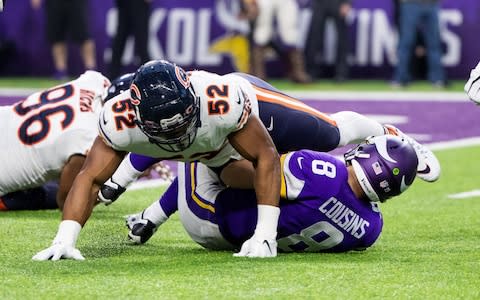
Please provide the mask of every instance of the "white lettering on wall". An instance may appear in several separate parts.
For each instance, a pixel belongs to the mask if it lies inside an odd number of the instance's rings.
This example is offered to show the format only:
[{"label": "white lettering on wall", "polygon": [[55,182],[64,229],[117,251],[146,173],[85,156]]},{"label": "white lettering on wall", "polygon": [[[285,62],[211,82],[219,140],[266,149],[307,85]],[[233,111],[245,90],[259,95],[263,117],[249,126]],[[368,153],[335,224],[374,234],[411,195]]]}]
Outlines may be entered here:
[{"label": "white lettering on wall", "polygon": [[458,35],[451,31],[450,27],[460,26],[463,22],[463,16],[460,10],[454,9],[450,9],[446,10],[442,10],[440,14],[440,32],[442,41],[446,44],[446,52],[442,58],[442,63],[446,66],[455,66],[459,64],[461,60],[461,49],[462,45],[460,37]]},{"label": "white lettering on wall", "polygon": [[396,56],[395,51],[396,53],[397,38],[396,31],[389,22],[386,14],[384,10],[375,9],[373,12],[372,27],[371,50],[371,64],[374,66],[381,66],[384,62],[384,57],[386,56],[389,64],[393,64]]},{"label": "white lettering on wall", "polygon": [[[223,54],[213,53],[209,51],[211,44],[220,36],[211,36],[213,13],[212,8],[195,9],[191,8],[176,8],[167,10],[163,7],[152,10],[149,27],[149,54],[154,59],[164,58],[175,62],[181,65],[214,66],[220,65],[223,60]],[[353,10],[348,24],[356,26],[354,44],[350,46],[349,60],[353,66],[371,66],[394,65],[396,61],[396,55],[398,36],[395,26],[389,18],[386,11],[379,9],[360,9]],[[454,29],[463,24],[463,16],[461,11],[457,9],[442,9],[440,15],[440,27],[442,44],[444,47],[443,64],[450,67],[459,65],[461,59],[462,41]],[[328,63],[334,63],[336,39],[330,37],[334,29],[327,25],[330,32],[326,34],[324,54],[327,54],[323,59]],[[106,31],[108,36],[113,39],[117,24],[117,10],[113,8],[107,12]],[[127,42],[126,48],[122,58],[122,64],[132,64],[134,56],[134,40],[130,37]],[[304,41],[308,32],[310,12],[307,8],[301,11],[302,16],[301,31]],[[110,61],[111,55],[111,48],[106,48],[103,56],[106,61]],[[159,34],[160,30],[167,33],[160,41]]]},{"label": "white lettering on wall", "polygon": [[195,57],[195,64],[206,66],[215,66],[221,64],[222,60],[222,55],[209,52],[210,45],[212,39],[210,35],[211,27],[212,11],[209,9],[200,9],[198,16],[198,26],[195,27],[198,28],[197,36],[198,38],[197,43],[197,47],[193,47],[197,50]]},{"label": "white lettering on wall", "polygon": [[168,59],[175,62],[180,65],[188,65],[193,63],[193,55],[195,47],[195,32],[194,34],[196,16],[195,15],[195,10],[180,8],[171,10],[168,17],[167,26],[166,45],[167,49],[166,53]]}]

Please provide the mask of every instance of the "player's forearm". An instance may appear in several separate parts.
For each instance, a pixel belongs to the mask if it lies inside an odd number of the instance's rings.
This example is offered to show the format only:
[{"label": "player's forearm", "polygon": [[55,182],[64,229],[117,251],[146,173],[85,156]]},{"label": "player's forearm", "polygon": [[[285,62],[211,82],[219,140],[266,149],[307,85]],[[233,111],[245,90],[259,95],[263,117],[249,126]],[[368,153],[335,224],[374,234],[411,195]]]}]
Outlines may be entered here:
[{"label": "player's forearm", "polygon": [[86,222],[91,214],[96,201],[96,197],[92,197],[92,195],[96,195],[98,192],[99,186],[95,184],[92,179],[86,176],[79,175],[77,176],[64,204],[63,215],[62,220],[70,220],[78,222],[82,227]]},{"label": "player's forearm", "polygon": [[280,170],[280,163],[279,156],[275,149],[268,149],[271,151],[266,151],[258,158],[255,170],[255,178],[254,183],[257,199],[257,204],[262,205],[279,206],[280,190],[280,179],[281,175]]},{"label": "player's forearm", "polygon": [[257,196],[257,207],[258,217],[254,236],[258,239],[262,241],[266,240],[271,241],[276,239],[278,222],[280,211],[279,206],[281,174],[280,171],[280,163],[278,154],[274,148],[271,153],[267,153],[263,158],[258,160],[255,177],[255,188]]}]

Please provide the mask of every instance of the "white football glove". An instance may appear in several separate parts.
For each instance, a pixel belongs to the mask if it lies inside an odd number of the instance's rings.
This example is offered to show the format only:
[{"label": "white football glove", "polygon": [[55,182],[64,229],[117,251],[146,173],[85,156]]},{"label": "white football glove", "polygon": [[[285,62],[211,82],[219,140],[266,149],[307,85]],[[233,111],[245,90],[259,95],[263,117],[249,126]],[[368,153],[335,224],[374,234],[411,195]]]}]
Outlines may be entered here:
[{"label": "white football glove", "polygon": [[108,206],[118,199],[120,195],[124,193],[126,189],[118,184],[114,182],[113,182],[110,177],[102,186],[99,191],[97,197],[97,201],[101,203],[103,203]]},{"label": "white football glove", "polygon": [[69,259],[82,260],[86,259],[82,255],[79,250],[75,248],[76,242],[81,229],[81,225],[77,221],[71,220],[63,220],[60,224],[57,234],[50,247],[37,253],[37,254],[32,257],[32,260],[38,261],[42,261],[49,260],[56,261],[62,258]]},{"label": "white football glove", "polygon": [[470,76],[469,80],[465,83],[464,89],[467,94],[471,100],[477,104],[480,104],[480,61],[475,68],[471,70]]},{"label": "white football glove", "polygon": [[235,257],[248,257],[255,258],[277,257],[277,244],[276,240],[278,219],[281,210],[277,207],[268,205],[258,205],[257,208],[258,212],[257,225],[253,236],[248,240],[243,243],[240,252],[234,254]]},{"label": "white football glove", "polygon": [[232,254],[236,257],[264,258],[273,257],[277,257],[277,243],[275,240],[271,240],[261,239],[254,235],[248,240],[244,242],[239,253]]},{"label": "white football glove", "polygon": [[32,260],[39,261],[44,261],[49,260],[56,261],[62,258],[68,259],[81,260],[85,260],[85,259],[79,250],[70,245],[66,245],[62,243],[56,243],[46,249],[39,252],[31,258]]}]

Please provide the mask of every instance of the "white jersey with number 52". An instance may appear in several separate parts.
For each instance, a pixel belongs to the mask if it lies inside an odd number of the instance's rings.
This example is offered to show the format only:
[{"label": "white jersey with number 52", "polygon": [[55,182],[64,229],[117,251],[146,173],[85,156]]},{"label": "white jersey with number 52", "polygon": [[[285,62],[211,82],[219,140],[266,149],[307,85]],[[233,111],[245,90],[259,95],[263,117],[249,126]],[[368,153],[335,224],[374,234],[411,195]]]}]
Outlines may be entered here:
[{"label": "white jersey with number 52", "polygon": [[101,106],[101,101],[105,88],[109,83],[108,79],[98,72],[92,71],[87,71],[77,79],[41,92],[34,93],[27,98],[10,106],[0,107],[0,127],[2,131],[2,137],[0,141],[0,196],[8,193],[41,185],[50,180],[57,179],[63,167],[70,157],[75,154],[85,155],[91,146],[98,133],[97,126],[98,113]]},{"label": "white jersey with number 52", "polygon": [[199,161],[209,166],[220,166],[228,162],[230,158],[241,158],[237,151],[228,143],[228,135],[243,128],[251,114],[258,115],[258,105],[255,93],[250,84],[246,79],[233,74],[223,76],[203,71],[194,71],[189,73],[189,81],[200,100],[200,126],[197,131],[197,135],[192,145],[183,151],[179,152],[169,152],[150,142],[146,135],[138,128],[134,121],[135,117],[133,107],[130,101],[130,91],[124,92],[106,103],[102,110],[99,120],[100,132],[106,143],[114,149],[120,151],[126,151],[166,160],[189,161]]}]

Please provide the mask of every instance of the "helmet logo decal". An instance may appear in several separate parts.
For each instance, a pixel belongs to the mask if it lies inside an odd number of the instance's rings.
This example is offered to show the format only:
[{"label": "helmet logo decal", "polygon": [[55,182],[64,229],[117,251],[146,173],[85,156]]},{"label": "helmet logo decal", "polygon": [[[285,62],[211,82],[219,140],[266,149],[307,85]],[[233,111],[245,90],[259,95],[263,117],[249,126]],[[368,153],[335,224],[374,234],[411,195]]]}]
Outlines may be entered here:
[{"label": "helmet logo decal", "polygon": [[131,100],[130,100],[133,105],[139,105],[141,100],[141,94],[138,88],[135,84],[132,83],[130,88],[131,92]]},{"label": "helmet logo decal", "polygon": [[388,152],[387,147],[387,140],[386,136],[377,136],[375,140],[375,146],[379,154],[386,160],[393,163],[397,163],[397,161],[392,158],[391,157]]},{"label": "helmet logo decal", "polygon": [[191,104],[190,106],[186,108],[185,113],[187,115],[191,114],[193,112],[194,108],[193,104],[192,106]]},{"label": "helmet logo decal", "polygon": [[175,74],[179,82],[187,89],[190,87],[190,82],[188,77],[184,71],[177,66],[175,64]]}]

